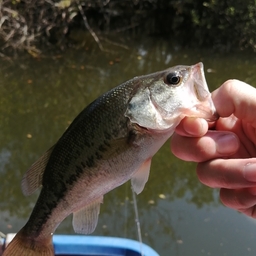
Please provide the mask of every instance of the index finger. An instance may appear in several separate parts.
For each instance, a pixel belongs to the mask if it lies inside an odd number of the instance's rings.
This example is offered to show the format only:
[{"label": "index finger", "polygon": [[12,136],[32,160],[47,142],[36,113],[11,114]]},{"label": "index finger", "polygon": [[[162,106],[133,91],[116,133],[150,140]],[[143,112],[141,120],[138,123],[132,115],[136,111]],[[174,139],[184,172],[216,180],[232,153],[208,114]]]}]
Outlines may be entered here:
[{"label": "index finger", "polygon": [[256,94],[256,89],[253,87],[241,81],[237,80],[228,80],[221,86],[212,93],[212,98],[215,106],[218,113],[221,117],[227,117],[233,114],[238,118],[246,121],[250,123],[256,127],[256,120],[255,116],[256,108],[256,100],[255,102]]}]

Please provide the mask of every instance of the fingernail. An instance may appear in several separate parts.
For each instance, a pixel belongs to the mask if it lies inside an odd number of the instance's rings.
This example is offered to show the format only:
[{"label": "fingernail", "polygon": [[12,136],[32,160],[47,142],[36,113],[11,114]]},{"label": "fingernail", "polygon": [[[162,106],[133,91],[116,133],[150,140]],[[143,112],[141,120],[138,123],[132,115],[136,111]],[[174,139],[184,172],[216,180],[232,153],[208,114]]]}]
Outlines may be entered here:
[{"label": "fingernail", "polygon": [[232,134],[223,134],[225,135],[220,135],[220,136],[216,138],[216,150],[221,154],[228,154],[235,153],[237,150],[239,146],[239,144],[238,140],[236,136]]},{"label": "fingernail", "polygon": [[188,134],[192,135],[193,136],[201,137],[202,136],[207,132],[208,128],[208,124],[205,119],[193,117],[190,117],[186,119],[186,126],[184,128]]},{"label": "fingernail", "polygon": [[244,167],[243,171],[243,175],[245,179],[252,182],[256,182],[256,163],[247,163]]}]

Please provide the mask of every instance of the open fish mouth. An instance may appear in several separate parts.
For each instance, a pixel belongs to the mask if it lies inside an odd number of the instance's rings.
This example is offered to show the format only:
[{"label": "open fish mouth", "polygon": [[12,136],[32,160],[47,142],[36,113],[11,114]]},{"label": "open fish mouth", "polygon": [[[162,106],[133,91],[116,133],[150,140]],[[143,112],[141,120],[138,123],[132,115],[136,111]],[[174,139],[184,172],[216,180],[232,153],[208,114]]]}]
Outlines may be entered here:
[{"label": "open fish mouth", "polygon": [[201,105],[196,105],[192,110],[192,112],[194,108],[195,112],[195,116],[197,117],[204,118],[206,121],[211,122],[218,120],[219,116],[219,115],[216,110],[214,106],[213,105],[212,112],[211,114],[209,111],[209,106],[207,106],[200,104]]},{"label": "open fish mouth", "polygon": [[[154,130],[166,130],[175,126],[184,116],[203,118],[210,122],[218,120],[218,116],[205,78],[203,67],[203,63],[200,62],[192,66],[177,66],[166,70],[162,72],[155,73],[156,80],[148,77],[152,83],[143,83],[141,88],[130,100],[126,111],[125,116],[129,118],[132,123],[136,123],[143,127]],[[170,77],[175,79],[174,81],[170,80]]]},{"label": "open fish mouth", "polygon": [[219,117],[211,97],[211,93],[209,91],[205,77],[203,63],[199,62],[191,67],[191,72],[192,72],[191,76],[193,77],[193,86],[194,92],[197,98],[198,102],[192,110],[193,111],[194,110],[196,114],[196,116],[201,117],[205,119],[209,122],[216,121]]}]

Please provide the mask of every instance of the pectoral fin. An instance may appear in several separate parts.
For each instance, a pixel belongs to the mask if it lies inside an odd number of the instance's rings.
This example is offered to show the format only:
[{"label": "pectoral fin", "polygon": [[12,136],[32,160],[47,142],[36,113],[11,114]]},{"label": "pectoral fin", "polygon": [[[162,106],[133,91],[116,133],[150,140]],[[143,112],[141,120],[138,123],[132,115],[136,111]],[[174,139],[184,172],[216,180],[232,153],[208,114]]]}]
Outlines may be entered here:
[{"label": "pectoral fin", "polygon": [[98,217],[100,210],[100,205],[103,201],[103,196],[101,196],[101,197],[97,199],[90,204],[86,206],[78,211],[73,213],[73,227],[75,232],[78,233],[84,234],[88,234],[92,233],[95,229],[98,221]]},{"label": "pectoral fin", "polygon": [[133,189],[137,194],[141,193],[144,188],[145,185],[148,179],[149,175],[151,162],[151,158],[147,160],[141,165],[141,166],[136,173],[132,176],[131,181]]},{"label": "pectoral fin", "polygon": [[26,196],[33,194],[42,184],[42,179],[45,168],[48,162],[50,156],[54,147],[55,146],[53,146],[42,155],[27,171],[24,175],[22,179],[21,186],[23,194]]}]

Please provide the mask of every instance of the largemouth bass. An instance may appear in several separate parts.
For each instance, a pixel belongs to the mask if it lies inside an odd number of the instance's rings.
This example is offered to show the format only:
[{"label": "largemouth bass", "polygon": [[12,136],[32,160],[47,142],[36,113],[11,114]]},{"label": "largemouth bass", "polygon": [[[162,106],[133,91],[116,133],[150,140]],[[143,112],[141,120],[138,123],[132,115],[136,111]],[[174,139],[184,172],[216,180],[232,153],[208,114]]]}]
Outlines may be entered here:
[{"label": "largemouth bass", "polygon": [[42,186],[39,197],[28,221],[15,237],[4,252],[3,256],[32,256],[43,255],[47,256],[54,255],[54,251],[52,243],[52,235],[60,223],[73,212],[73,225],[75,232],[86,234],[93,232],[97,224],[100,205],[103,201],[103,195],[131,179],[132,186],[136,193],[140,193],[148,179],[152,157],[173,133],[175,128],[185,116],[201,117],[210,120],[216,120],[216,112],[205,79],[202,62],[192,66],[176,66],[160,72],[134,78],[118,86],[104,94],[89,105],[77,116],[55,145],[51,148],[29,168],[22,180],[22,190],[25,195],[29,195]]}]

